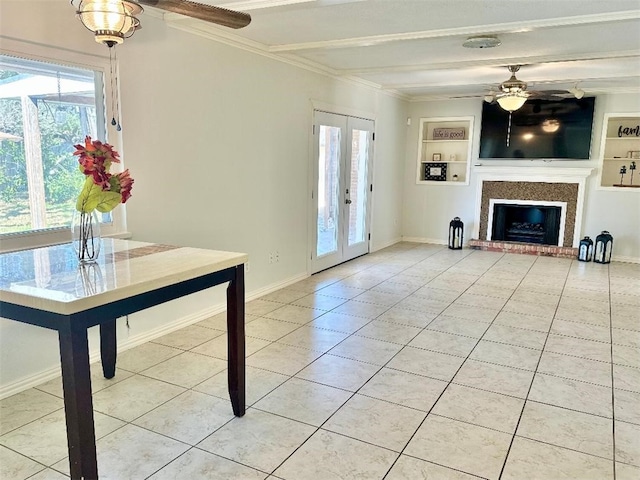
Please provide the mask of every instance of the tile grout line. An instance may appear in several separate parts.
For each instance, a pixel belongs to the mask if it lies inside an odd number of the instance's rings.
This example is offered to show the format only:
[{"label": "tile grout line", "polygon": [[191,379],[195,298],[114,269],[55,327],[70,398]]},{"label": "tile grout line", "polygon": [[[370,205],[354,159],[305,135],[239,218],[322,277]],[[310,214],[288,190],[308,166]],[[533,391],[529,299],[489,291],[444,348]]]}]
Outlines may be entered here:
[{"label": "tile grout line", "polygon": [[610,345],[611,365],[610,363],[611,375],[611,396],[612,418],[612,454],[613,480],[616,479],[616,437],[615,405],[615,387],[614,360],[613,327],[613,310],[611,294],[611,276],[610,265],[607,263],[607,282],[609,293],[608,297],[609,299],[609,331],[611,344]]},{"label": "tile grout line", "polygon": [[[319,359],[326,355],[331,355],[329,352],[343,341],[352,336],[356,336],[361,337],[361,335],[357,335],[357,332],[361,330],[375,321],[386,312],[395,307],[400,302],[410,296],[414,294],[418,290],[425,287],[431,282],[439,277],[444,273],[448,272],[458,264],[463,261],[470,258],[473,252],[461,258],[456,262],[448,266],[446,270],[441,271],[434,277],[430,279],[424,284],[411,292],[407,294],[401,299],[393,305],[387,307],[387,309],[376,317],[372,318],[371,319],[367,318],[368,322],[349,334],[345,332],[340,332],[348,335],[342,341],[335,345],[325,352],[320,352],[320,356],[315,359],[309,364],[304,366],[297,372],[292,375],[286,375],[288,378],[283,382],[278,385],[265,394],[253,403],[254,404],[262,399],[267,396],[282,385],[287,382],[293,378],[299,378],[294,376],[296,375]],[[362,395],[364,394],[359,393],[364,386],[384,368],[392,368],[387,366],[396,356],[399,353],[404,350],[405,347],[410,346],[409,344],[415,337],[419,335],[426,330],[428,326],[441,316],[442,311],[428,322],[426,326],[420,328],[420,331],[410,339],[403,344],[397,344],[402,346],[399,351],[390,358],[386,363],[376,370],[374,374],[370,376],[368,380],[354,392],[349,392],[352,393],[346,401],[318,427],[312,425],[310,426],[315,427],[315,431],[301,444],[295,449],[293,453],[283,460],[283,462],[274,469],[273,472],[283,464],[304,444],[315,434],[320,430],[327,431],[332,431],[330,430],[323,429],[323,427],[348,401],[353,398],[357,394]],[[514,431],[507,455],[503,464],[503,469],[504,471],[509,454],[510,450],[516,435],[517,429],[523,414],[525,406],[527,402],[534,402],[533,400],[529,400],[528,396],[531,390],[535,376],[538,373],[537,370],[540,364],[543,355],[545,351],[544,349],[551,333],[551,330],[556,319],[554,314],[551,323],[546,333],[545,341],[539,356],[538,361],[531,384],[529,386],[529,390],[526,396],[525,401],[518,420],[518,424],[516,426],[516,430]],[[610,345],[611,365],[612,391],[612,408],[613,410],[614,394],[613,384],[614,378],[613,352],[613,332],[612,311],[612,307],[611,300],[612,296],[611,289],[611,279],[610,270],[607,265],[607,277],[609,292],[608,291],[609,303],[609,333],[611,341]],[[373,288],[379,287],[383,283],[393,280],[393,278],[401,274],[407,270],[412,268],[429,258],[439,254],[440,253],[448,251],[444,249],[440,249],[435,251],[423,259],[413,263],[411,266],[407,266],[403,269],[396,272],[390,277],[366,289],[358,295],[350,299],[346,299],[341,305],[351,300],[353,300],[357,297],[368,292],[377,291]],[[173,459],[168,463],[155,472],[154,474],[161,470],[171,463],[175,461],[190,450],[195,449],[207,452],[208,453],[223,458],[227,458],[223,456],[212,452],[204,450],[196,445],[190,445],[189,443],[178,440],[170,436],[150,430],[146,429],[145,427],[141,427],[132,423],[135,419],[130,422],[125,421],[121,426],[117,428],[114,432],[122,428],[127,425],[133,425],[133,426],[147,430],[151,432],[165,437],[179,442],[189,446],[188,450],[174,459]],[[385,475],[385,478],[403,453],[406,448],[417,431],[424,422],[429,415],[437,415],[431,413],[431,412],[446,390],[453,382],[454,375],[447,385],[438,397],[432,406],[426,414],[425,417],[412,436],[407,442],[405,446],[396,459],[392,464],[389,470]],[[453,300],[449,304],[445,309],[447,308],[459,299],[466,292],[475,285],[477,281],[489,272],[500,260],[507,255],[503,253],[498,260],[494,261],[490,267],[486,268],[484,273],[474,280],[472,284],[467,287]],[[297,324],[299,327],[290,332],[275,340],[268,340],[269,343],[255,352],[251,354],[256,353],[261,350],[274,343],[279,343],[279,340],[295,331],[297,331],[303,327],[306,326],[310,328],[321,328],[319,327],[312,327],[310,324],[315,320],[325,314],[331,312],[331,310],[325,312],[319,317],[317,317],[303,324]],[[351,276],[361,274],[367,270],[384,264],[385,260],[383,259],[382,261],[368,265],[364,268],[349,275],[341,278],[323,288],[325,288],[335,284]],[[487,328],[477,341],[476,344],[469,353],[457,371],[459,371],[462,366],[470,356],[475,348],[482,340],[489,329],[494,324],[497,314],[487,327]],[[613,457],[614,479],[615,477],[615,417],[612,422],[613,426],[613,435],[614,433],[613,444],[614,451],[613,453],[614,457]],[[190,349],[186,350],[168,345],[164,345],[150,340],[150,343],[155,343],[159,345],[167,346],[173,348],[177,348],[178,350],[182,350],[177,356],[188,351],[190,351],[200,345],[195,346]],[[376,447],[389,449],[372,443],[342,434],[337,434],[345,437],[354,439],[361,442],[376,446]],[[521,285],[526,277],[531,271],[534,266],[538,260],[537,258],[530,266],[527,272],[521,279],[519,283]],[[177,397],[188,391],[197,391],[193,389],[198,386],[190,387],[186,388],[179,385],[180,387],[185,388],[185,391],[179,394],[166,402],[161,405],[163,405]],[[217,428],[212,432],[208,434],[206,438],[213,434],[221,428],[222,428],[232,421],[233,421],[235,417],[233,417]],[[567,274],[562,291],[566,289],[568,283],[566,282],[571,275],[571,265]],[[378,399],[375,397],[370,397],[381,401],[401,406],[408,408],[412,408],[405,405],[394,403],[396,402],[390,402],[387,400]],[[305,296],[310,295],[319,294],[322,289],[311,292],[304,292]],[[247,465],[247,467],[257,470],[269,475],[271,479],[273,473],[269,474],[268,472],[265,472],[260,469]],[[412,250],[413,249],[408,249],[391,256],[390,258],[401,255]],[[517,287],[505,302],[504,306],[513,296],[517,291]],[[555,446],[554,444],[546,442],[542,442],[538,440],[532,439],[532,440],[537,442]],[[131,372],[135,375],[139,375],[145,377],[146,375],[141,372]],[[295,305],[292,303],[299,300],[293,300],[287,304],[282,304],[282,306],[289,305]],[[325,384],[312,380],[305,380],[307,381],[321,385]],[[286,320],[272,319],[273,320],[296,324],[295,322],[287,322]],[[352,359],[348,359],[350,360],[362,363],[366,363],[371,364],[368,362],[363,362],[360,360]],[[232,459],[227,459],[240,465],[245,465],[240,462],[238,462]],[[563,448],[567,448],[567,449],[582,453],[586,453],[566,447],[560,447]],[[297,305],[296,306],[303,308],[313,309],[313,307],[308,307]],[[271,371],[263,368],[257,367],[252,367],[260,370]],[[289,419],[290,418],[283,415],[268,413],[279,416]],[[477,425],[470,422],[466,422],[461,420],[456,420],[464,423],[468,423],[472,425]],[[160,405],[142,415],[142,416],[160,407]],[[214,374],[213,376],[206,379],[198,384],[199,385],[204,382],[215,376]],[[447,468],[451,468],[454,470],[461,471],[449,466],[443,466]],[[556,314],[559,307],[560,301],[556,306]],[[452,335],[458,335],[453,333],[449,332],[443,332]],[[314,350],[303,347],[298,347],[307,350]],[[582,383],[591,383],[589,382],[584,382],[579,380],[575,380]],[[379,338],[371,337],[374,340],[380,340]],[[583,339],[580,337],[574,337],[583,340],[590,340],[588,339]],[[45,464],[45,469],[52,468],[54,471],[53,467],[47,467]],[[107,388],[115,386],[115,384],[105,387]],[[43,390],[40,392],[52,394]],[[420,312],[416,310],[414,311],[417,315]],[[160,381],[171,384],[170,383],[163,380],[159,380]],[[338,387],[333,387],[330,385],[326,385],[333,388],[340,388]],[[384,293],[396,293],[394,292],[381,292]],[[436,464],[435,462],[429,461],[429,463]],[[564,320],[568,322],[572,322],[572,320]],[[162,363],[167,360],[163,360],[158,363]],[[34,461],[31,457],[25,457]],[[214,395],[210,395],[213,397],[220,398]],[[156,380],[155,378],[151,377],[146,377]],[[587,358],[585,357],[574,357],[577,358]],[[409,455],[413,458],[420,458]],[[434,351],[437,353],[443,353],[445,352],[440,352]],[[560,295],[560,300],[562,297],[562,293]],[[482,361],[485,363],[493,363],[491,362],[486,362]],[[218,372],[216,375],[218,375],[222,372]],[[409,311],[413,311],[414,310],[406,309]],[[15,452],[21,455],[26,456],[17,452]],[[36,473],[35,475],[42,472],[42,471]],[[333,308],[338,308],[339,305]],[[423,348],[419,347],[412,347],[415,348]],[[204,392],[199,392],[208,395]],[[362,337],[364,338],[370,338],[370,337]],[[425,411],[419,410],[423,413]],[[584,323],[582,322],[575,322],[578,323]],[[349,358],[347,357],[340,357],[343,358]],[[39,390],[36,386],[35,389]],[[259,411],[260,409],[254,408]],[[363,303],[369,303],[368,301]],[[268,316],[263,318],[269,318]],[[605,341],[600,343],[606,343]],[[285,343],[280,345],[286,345]],[[294,344],[289,346],[295,346]],[[274,373],[280,373],[279,371]],[[249,408],[253,408],[255,407],[247,407]],[[502,470],[500,474],[502,476]],[[281,303],[279,302],[273,302],[276,303]],[[201,327],[204,328],[209,328],[207,327]],[[498,343],[503,343],[501,342],[495,342]],[[545,403],[543,402],[537,402],[540,403]],[[527,437],[521,437],[524,438],[529,438]],[[571,264],[573,265],[575,261]],[[379,305],[378,303],[374,305]],[[560,318],[556,320],[561,320]],[[392,321],[388,323],[393,323]],[[390,343],[395,343],[394,341]],[[520,345],[515,345],[520,347]],[[428,348],[424,350],[429,350]],[[203,353],[199,355],[204,355]],[[554,376],[556,375],[548,374]],[[419,376],[424,376],[423,374]],[[426,376],[429,378],[434,378],[430,377]],[[564,378],[563,376],[559,378]],[[566,408],[565,406],[561,408]],[[571,408],[567,410],[572,410]],[[587,413],[586,411],[582,413]],[[103,414],[109,416],[111,415]],[[27,423],[32,423],[31,421]],[[489,428],[488,426],[484,428]],[[502,308],[499,310],[502,311]],[[568,355],[572,357],[572,355]],[[443,380],[437,379],[441,381]],[[37,419],[33,421],[37,421]],[[412,248],[415,249],[416,247]],[[407,325],[410,326],[414,325]],[[300,422],[303,423],[307,422]],[[40,463],[41,462],[35,462]]]},{"label": "tile grout line", "polygon": [[[321,423],[321,425],[316,428],[316,430],[289,455],[271,472],[273,474],[279,468],[300,449],[303,445],[307,443],[312,436],[322,429],[322,428],[335,414],[361,390],[371,379],[372,378],[380,372],[388,363],[392,361],[395,356],[403,350],[406,346],[406,343],[403,347],[386,362],[378,368],[374,374],[361,386],[355,391],[351,393],[351,395],[325,420]],[[409,294],[394,304],[388,307],[385,311],[381,313],[376,317],[373,318],[368,322],[367,323],[350,334],[344,339],[329,350],[313,361],[311,364],[313,363],[323,356],[329,353],[332,349],[336,347],[346,340],[354,335],[355,333],[371,323],[377,318],[388,311],[396,305],[405,298],[411,295],[412,294]],[[390,468],[392,468],[394,464],[395,464],[402,453],[402,452],[399,453],[394,451],[394,453],[398,453],[398,457],[395,459]],[[473,253],[474,252],[471,252],[464,257],[453,264],[452,266],[458,263]],[[391,277],[388,278],[392,278],[403,271],[404,271],[410,268],[416,264],[413,265],[408,267],[395,274]],[[425,258],[429,258],[441,252],[446,250],[442,249]],[[380,282],[373,286],[366,290],[368,291],[386,280],[382,280],[384,281]],[[439,273],[434,279],[438,277],[440,275],[448,270],[448,268],[442,272]],[[305,368],[307,367],[305,366],[297,372],[296,373],[295,375],[290,378],[292,378]],[[424,327],[421,331],[416,334],[416,336],[420,334],[427,327]],[[427,284],[433,280],[432,278],[431,280],[422,286],[428,285]],[[435,318],[432,320],[426,325],[428,326]],[[380,448],[384,448],[386,447],[381,447],[378,445],[374,445]],[[362,441],[363,440],[355,439],[358,441]],[[388,471],[386,475],[385,473],[385,478],[388,473]],[[329,430],[324,430],[327,431],[332,432]],[[338,434],[334,432],[333,432],[331,433]],[[363,292],[363,294],[365,293],[367,292]],[[343,358],[347,358],[349,357],[345,357]],[[343,434],[339,434],[337,435],[341,435]],[[366,442],[364,443],[368,443],[370,442]],[[367,337],[362,337],[365,338]],[[378,400],[380,399],[375,399]],[[342,435],[345,436],[347,435]],[[406,444],[405,447],[406,449]]]},{"label": "tile grout line", "polygon": [[[432,412],[434,408],[438,402],[444,394],[448,387],[452,384],[453,380],[482,338],[486,332],[493,324],[493,322],[502,309],[502,307],[498,312],[494,318],[489,324],[485,330],[485,331],[477,341],[475,345],[467,355],[450,379],[445,387],[436,399],[427,412],[424,418],[417,427],[407,441],[396,459],[389,468],[384,476],[382,480],[386,479],[386,478],[402,455],[412,440],[415,436],[417,432],[422,426]],[[483,274],[479,276],[478,280],[483,276],[494,266],[503,258],[505,257],[505,253],[501,253],[503,254],[493,262],[489,268],[487,268]],[[456,298],[456,299],[463,295],[463,294],[477,282],[477,280],[470,285],[462,292]],[[430,322],[423,329],[423,331],[440,316],[440,314]],[[467,256],[455,263],[446,270],[445,272],[458,263],[465,259],[469,257]],[[455,299],[450,303],[450,305],[454,303]],[[512,293],[509,298],[514,294]],[[471,475],[478,476],[473,474]],[[459,471],[461,470],[455,469]]]},{"label": "tile grout line", "polygon": [[[346,404],[350,399],[354,397],[359,389],[354,392],[349,392],[352,394],[335,410],[336,411],[332,414],[324,421],[319,426],[311,425],[316,428],[314,432],[310,435],[288,455],[270,472],[270,475],[275,475],[275,471],[276,471],[290,458],[301,448],[308,442],[310,438],[314,436],[317,432],[321,430],[322,426],[328,422],[332,416]],[[327,351],[323,353],[317,358],[307,365],[304,366],[299,370],[295,373],[288,379],[280,385],[280,386],[289,381],[293,378],[297,378],[295,376],[310,365],[314,363],[319,359],[326,355],[334,348],[339,345],[347,339],[351,337],[355,332],[352,332],[340,342]],[[364,325],[355,331],[361,330],[360,329],[372,322],[375,319],[372,319]],[[376,375],[384,366],[383,364],[372,376],[372,377]],[[294,420],[288,417],[282,417],[292,420]],[[266,394],[260,398],[265,398]],[[373,285],[376,286],[383,282],[379,282],[379,284]],[[331,311],[325,313],[333,312],[333,308]],[[370,287],[367,291],[374,287]],[[385,312],[391,308],[390,306]],[[314,294],[318,291],[311,293]],[[303,378],[299,380],[304,380]],[[271,412],[266,412],[271,414]],[[348,301],[353,299],[349,299]],[[409,268],[411,267],[406,267]],[[347,278],[349,277],[344,277]],[[338,282],[333,282],[336,283]],[[364,293],[366,292],[361,292]],[[333,307],[336,308],[338,307]],[[306,322],[309,323],[311,322]],[[312,382],[315,383],[317,382]],[[322,385],[324,384],[319,384]]]},{"label": "tile grout line", "polygon": [[[562,298],[562,293],[566,287],[567,281],[569,277],[573,263],[573,260],[570,264],[566,274],[561,293],[553,316],[546,335],[545,340],[538,359],[529,387],[525,396],[525,400],[523,404],[506,454],[498,479],[499,480],[501,479],[508,460],[511,449],[515,440],[520,423],[529,398],[530,393],[537,374],[540,363],[545,351],[545,348],[553,327],[553,323]],[[532,266],[536,264],[540,257],[537,257]]]}]

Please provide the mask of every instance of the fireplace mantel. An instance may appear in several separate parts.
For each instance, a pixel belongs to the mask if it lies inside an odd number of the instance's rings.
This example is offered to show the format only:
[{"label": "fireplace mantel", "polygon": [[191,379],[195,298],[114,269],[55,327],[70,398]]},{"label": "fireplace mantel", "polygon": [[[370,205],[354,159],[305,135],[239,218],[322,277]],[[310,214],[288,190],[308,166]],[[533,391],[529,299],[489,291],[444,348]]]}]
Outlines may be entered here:
[{"label": "fireplace mantel", "polygon": [[559,167],[525,166],[519,167],[513,166],[475,166],[474,171],[479,181],[485,180],[502,181],[518,181],[564,183],[579,183],[579,179],[586,180],[593,172],[594,168],[574,167]]},{"label": "fireplace mantel", "polygon": [[472,238],[479,239],[483,197],[483,182],[505,182],[554,183],[577,184],[578,188],[575,208],[575,220],[572,243],[574,247],[578,245],[583,213],[586,180],[593,172],[594,168],[527,166],[518,167],[510,166],[476,166],[474,170],[477,181],[475,209],[475,219]]}]

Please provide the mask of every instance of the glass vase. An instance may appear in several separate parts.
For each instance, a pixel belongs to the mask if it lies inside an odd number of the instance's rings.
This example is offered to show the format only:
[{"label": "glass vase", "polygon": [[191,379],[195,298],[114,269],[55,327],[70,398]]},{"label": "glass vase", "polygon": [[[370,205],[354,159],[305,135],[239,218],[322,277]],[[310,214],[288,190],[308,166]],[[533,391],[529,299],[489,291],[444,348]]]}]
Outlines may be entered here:
[{"label": "glass vase", "polygon": [[80,263],[88,263],[96,261],[100,252],[101,247],[100,222],[95,210],[89,213],[74,210],[71,229],[72,233],[72,242]]}]

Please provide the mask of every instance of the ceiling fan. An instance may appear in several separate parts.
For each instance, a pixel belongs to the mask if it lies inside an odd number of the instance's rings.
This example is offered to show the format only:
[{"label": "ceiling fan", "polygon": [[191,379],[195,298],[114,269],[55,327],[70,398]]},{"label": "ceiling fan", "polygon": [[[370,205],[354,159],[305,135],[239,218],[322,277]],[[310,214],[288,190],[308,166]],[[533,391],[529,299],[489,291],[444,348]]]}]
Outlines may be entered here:
[{"label": "ceiling fan", "polygon": [[516,78],[516,73],[520,70],[521,65],[511,65],[507,67],[511,73],[511,77],[507,80],[501,83],[497,92],[490,90],[489,94],[484,97],[484,100],[489,103],[496,101],[505,110],[512,112],[520,108],[529,99],[552,100],[560,100],[565,98],[574,97],[580,99],[584,95],[584,91],[576,87],[569,90],[545,90],[535,91],[527,89],[527,83]]},{"label": "ceiling fan", "polygon": [[140,22],[136,16],[144,11],[142,5],[154,7],[172,13],[176,13],[223,26],[236,29],[246,27],[251,21],[251,16],[247,13],[230,10],[220,7],[198,3],[188,0],[69,0],[76,9],[76,14],[85,27],[94,33],[96,42],[104,44],[109,47],[123,43],[124,39],[132,36],[135,31],[140,28]]},{"label": "ceiling fan", "polygon": [[112,93],[112,114],[111,125],[120,131],[119,95],[117,85],[117,70],[114,66],[115,61],[115,46],[123,43],[125,38],[131,37],[140,26],[140,22],[136,16],[143,12],[142,5],[149,6],[235,29],[242,28],[248,25],[251,21],[251,16],[243,12],[239,12],[186,0],[70,0],[71,5],[76,8],[76,15],[85,27],[93,33],[95,41],[109,47],[111,89]]}]

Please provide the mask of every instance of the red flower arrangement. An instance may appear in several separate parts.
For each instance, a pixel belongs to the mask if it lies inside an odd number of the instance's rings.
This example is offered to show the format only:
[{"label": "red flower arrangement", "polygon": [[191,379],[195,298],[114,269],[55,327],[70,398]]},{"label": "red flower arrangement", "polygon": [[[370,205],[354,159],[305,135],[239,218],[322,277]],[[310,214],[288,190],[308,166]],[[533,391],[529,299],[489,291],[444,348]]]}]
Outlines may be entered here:
[{"label": "red flower arrangement", "polygon": [[96,140],[92,141],[91,136],[86,136],[84,145],[75,145],[76,150],[73,154],[79,156],[80,170],[87,178],[76,203],[76,210],[85,213],[91,213],[94,209],[104,213],[111,211],[120,203],[125,203],[131,196],[131,192],[134,181],[131,177],[128,169],[120,173],[114,174],[108,173],[112,163],[120,163],[119,153],[109,144]]}]

